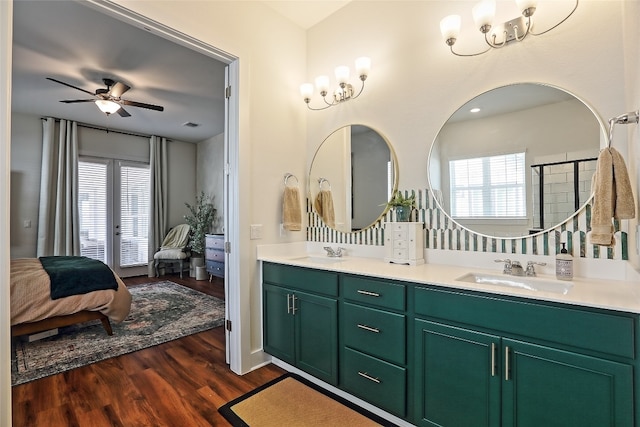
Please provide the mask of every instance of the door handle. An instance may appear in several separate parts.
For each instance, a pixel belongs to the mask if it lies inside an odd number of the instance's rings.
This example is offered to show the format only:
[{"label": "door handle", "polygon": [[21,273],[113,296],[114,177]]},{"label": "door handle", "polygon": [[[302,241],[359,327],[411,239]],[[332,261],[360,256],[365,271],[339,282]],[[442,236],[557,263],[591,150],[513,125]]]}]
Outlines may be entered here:
[{"label": "door handle", "polygon": [[509,381],[509,372],[510,368],[509,363],[509,347],[507,346],[505,346],[505,381]]},{"label": "door handle", "polygon": [[496,344],[492,342],[491,345],[491,377],[496,376]]}]

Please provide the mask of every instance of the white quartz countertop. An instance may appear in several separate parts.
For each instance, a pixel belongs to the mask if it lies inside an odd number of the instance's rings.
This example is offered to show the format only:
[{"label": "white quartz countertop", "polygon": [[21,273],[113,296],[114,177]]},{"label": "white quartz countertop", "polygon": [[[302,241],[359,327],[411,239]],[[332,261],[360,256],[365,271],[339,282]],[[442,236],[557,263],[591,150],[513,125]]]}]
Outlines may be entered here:
[{"label": "white quartz countertop", "polygon": [[[322,254],[301,254],[295,255],[259,254],[258,259],[262,261],[380,278],[422,284],[429,284],[458,289],[478,291],[500,295],[504,295],[583,306],[600,308],[640,314],[640,283],[634,281],[575,278],[570,282],[574,285],[566,294],[544,291],[508,287],[497,285],[472,283],[455,280],[468,273],[477,273],[495,276],[502,274],[500,269],[486,269],[429,263],[415,266],[388,263],[381,259],[349,256],[333,259]],[[538,275],[538,277],[526,280],[547,280],[556,281],[555,277],[547,275]],[[504,274],[505,278],[512,277]]]}]

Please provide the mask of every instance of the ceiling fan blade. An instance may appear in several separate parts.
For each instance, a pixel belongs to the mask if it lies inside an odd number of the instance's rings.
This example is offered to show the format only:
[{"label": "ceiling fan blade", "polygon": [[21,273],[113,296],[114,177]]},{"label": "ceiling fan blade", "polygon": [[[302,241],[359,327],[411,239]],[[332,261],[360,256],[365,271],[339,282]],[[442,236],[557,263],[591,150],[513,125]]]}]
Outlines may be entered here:
[{"label": "ceiling fan blade", "polygon": [[84,99],[80,100],[62,100],[59,102],[66,103],[76,103],[91,102],[95,102],[95,99]]},{"label": "ceiling fan blade", "polygon": [[116,82],[111,88],[109,94],[115,98],[119,98],[126,92],[130,89],[130,87],[120,82]]},{"label": "ceiling fan blade", "polygon": [[86,93],[93,96],[95,94],[94,93],[78,87],[72,85],[53,78],[47,77],[46,79],[75,89]]},{"label": "ceiling fan blade", "polygon": [[155,105],[125,100],[121,100],[122,105],[126,105],[133,106],[143,108],[159,111],[164,111],[164,107]]},{"label": "ceiling fan blade", "polygon": [[131,115],[121,106],[121,108],[117,110],[117,114],[118,114],[122,117],[130,117]]}]

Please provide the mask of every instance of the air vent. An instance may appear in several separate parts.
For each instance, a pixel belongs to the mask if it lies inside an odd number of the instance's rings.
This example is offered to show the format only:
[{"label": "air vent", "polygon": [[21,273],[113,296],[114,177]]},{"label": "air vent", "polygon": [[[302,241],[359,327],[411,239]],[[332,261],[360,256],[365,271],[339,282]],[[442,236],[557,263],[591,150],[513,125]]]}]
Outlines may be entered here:
[{"label": "air vent", "polygon": [[194,128],[200,126],[199,124],[191,122],[186,122],[182,125],[184,126]]}]

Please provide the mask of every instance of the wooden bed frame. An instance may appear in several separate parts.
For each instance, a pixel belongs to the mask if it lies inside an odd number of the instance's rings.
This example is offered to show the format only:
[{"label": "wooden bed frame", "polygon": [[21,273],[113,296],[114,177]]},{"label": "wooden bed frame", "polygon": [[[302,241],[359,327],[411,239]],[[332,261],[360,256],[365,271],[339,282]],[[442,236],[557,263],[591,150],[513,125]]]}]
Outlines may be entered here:
[{"label": "wooden bed frame", "polygon": [[14,337],[24,335],[28,335],[74,324],[99,319],[108,335],[113,335],[113,333],[110,322],[108,317],[101,313],[96,311],[84,310],[73,314],[62,316],[57,316],[33,322],[18,324],[11,327],[11,335]]}]

